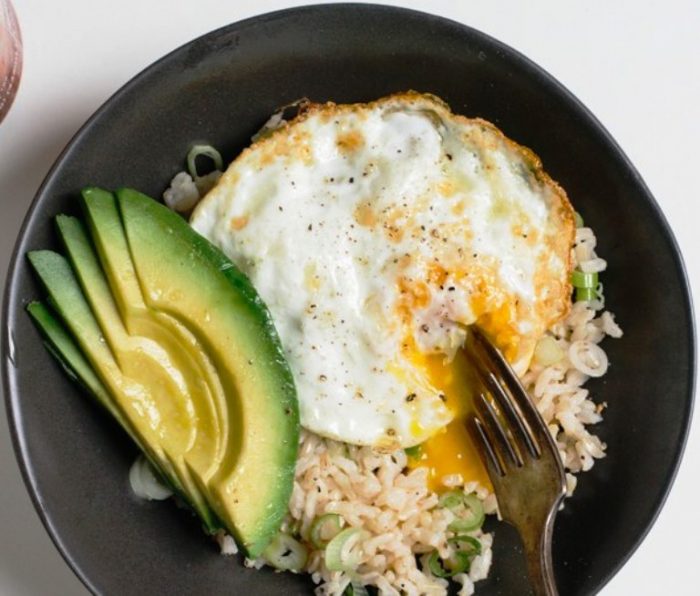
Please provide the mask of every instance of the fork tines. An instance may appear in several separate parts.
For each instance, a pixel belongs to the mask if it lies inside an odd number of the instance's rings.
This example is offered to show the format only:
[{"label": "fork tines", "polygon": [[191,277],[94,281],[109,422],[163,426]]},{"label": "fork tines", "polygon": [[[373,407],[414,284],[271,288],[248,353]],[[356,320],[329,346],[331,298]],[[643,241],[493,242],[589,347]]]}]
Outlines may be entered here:
[{"label": "fork tines", "polygon": [[471,421],[477,443],[481,445],[483,459],[489,474],[498,503],[499,515],[516,527],[523,540],[534,593],[543,596],[557,596],[557,591],[551,562],[551,540],[554,517],[566,491],[566,481],[563,467],[555,442],[531,399],[503,356],[475,326],[468,330],[465,352],[481,385],[481,389],[474,401],[476,414]]},{"label": "fork tines", "polygon": [[466,346],[468,355],[483,389],[475,399],[477,417],[474,422],[477,437],[496,473],[501,477],[513,466],[522,467],[528,458],[539,459],[542,455],[544,449],[553,450],[558,459],[558,453],[547,428],[530,397],[505,359],[480,330],[472,326],[468,332]]}]

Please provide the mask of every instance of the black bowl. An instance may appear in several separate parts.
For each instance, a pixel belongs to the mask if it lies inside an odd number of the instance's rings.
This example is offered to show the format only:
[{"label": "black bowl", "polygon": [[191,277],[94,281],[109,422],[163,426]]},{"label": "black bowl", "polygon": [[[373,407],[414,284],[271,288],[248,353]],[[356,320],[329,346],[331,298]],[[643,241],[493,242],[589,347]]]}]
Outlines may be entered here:
[{"label": "black bowl", "polygon": [[[312,584],[302,577],[246,570],[239,563],[220,556],[192,519],[173,505],[140,502],[130,495],[126,474],[136,452],[116,426],[76,390],[47,353],[23,309],[28,301],[41,295],[24,260],[27,250],[55,246],[51,216],[74,211],[79,190],[88,183],[113,188],[126,184],[158,197],[172,176],[183,167],[183,156],[194,141],[207,140],[231,160],[276,107],[305,96],[317,101],[363,101],[408,88],[436,93],[457,112],[486,118],[541,156],[548,172],[566,188],[576,208],[597,233],[601,253],[610,261],[604,279],[609,306],[626,332],[623,339],[605,344],[613,365],[604,381],[589,383],[596,400],[609,403],[604,422],[596,429],[609,447],[608,456],[582,477],[576,494],[557,518],[554,552],[557,579],[563,595],[595,594],[637,547],[654,520],[672,483],[688,429],[694,380],[694,330],[688,287],[678,249],[666,222],[640,176],[600,124],[569,92],[534,64],[510,48],[461,24],[408,10],[368,5],[311,6],[265,15],[220,29],[180,48],[144,71],[111,98],[84,126],[60,156],[38,193],[21,230],[8,280],[3,325],[3,372],[16,452],[34,504],[59,550],[84,583],[94,592],[134,594],[309,593]],[[499,526],[491,578],[479,585],[482,595],[524,593],[524,568],[514,531]]]}]

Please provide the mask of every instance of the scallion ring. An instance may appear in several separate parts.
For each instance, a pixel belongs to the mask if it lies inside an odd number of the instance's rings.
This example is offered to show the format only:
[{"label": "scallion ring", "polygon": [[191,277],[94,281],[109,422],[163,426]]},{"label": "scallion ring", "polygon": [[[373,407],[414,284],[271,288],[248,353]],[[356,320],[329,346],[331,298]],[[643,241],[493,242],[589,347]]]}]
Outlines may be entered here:
[{"label": "scallion ring", "polygon": [[591,301],[597,299],[598,295],[595,288],[576,288],[576,302],[587,301]]},{"label": "scallion ring", "polygon": [[428,566],[431,572],[435,577],[444,578],[448,578],[460,573],[468,571],[471,563],[471,558],[467,553],[457,550],[446,562],[440,559],[438,551],[434,551],[430,556],[428,560]]},{"label": "scallion ring", "polygon": [[453,490],[455,491],[449,491],[440,496],[438,503],[439,506],[452,510],[456,509],[463,503],[464,495],[462,491]]},{"label": "scallion ring", "polygon": [[598,273],[594,272],[590,273],[584,272],[579,269],[575,269],[572,273],[571,280],[573,287],[587,289],[589,288],[594,289],[598,286]]},{"label": "scallion ring", "polygon": [[444,578],[448,578],[460,573],[469,571],[471,563],[475,556],[481,554],[482,549],[480,541],[473,537],[468,535],[459,535],[452,538],[448,539],[448,544],[455,546],[456,550],[445,560],[440,559],[438,551],[434,551],[430,556],[428,560],[428,566],[432,574],[437,577]]},{"label": "scallion ring", "polygon": [[223,160],[221,154],[213,147],[209,145],[194,145],[190,150],[187,156],[187,165],[190,175],[195,179],[199,177],[196,165],[196,159],[200,156],[205,156],[210,158],[214,163],[215,169],[222,171],[223,169]]},{"label": "scallion ring", "polygon": [[[438,503],[452,510],[458,517],[448,525],[448,529],[454,532],[469,532],[479,529],[483,523],[485,518],[485,514],[483,504],[476,494],[464,494],[458,491],[451,491],[443,495]],[[461,511],[462,504],[467,512],[467,517],[463,517],[458,515]]]},{"label": "scallion ring", "polygon": [[481,527],[485,518],[485,514],[483,504],[475,493],[464,495],[463,500],[464,506],[469,512],[469,517],[454,520],[447,528],[456,532],[466,532],[473,531]]},{"label": "scallion ring", "polygon": [[582,217],[579,213],[575,211],[574,213],[574,217],[575,223],[576,228],[580,228],[584,227],[584,221]]},{"label": "scallion ring", "polygon": [[141,454],[136,460],[130,469],[129,478],[132,490],[138,497],[149,500],[163,500],[173,495],[173,491],[167,486],[146,458]]},{"label": "scallion ring", "polygon": [[326,567],[331,571],[353,571],[359,564],[361,557],[361,552],[357,545],[358,542],[365,537],[366,533],[361,528],[346,528],[339,533],[327,544],[324,556]]},{"label": "scallion ring", "polygon": [[[325,547],[331,539],[335,537],[340,531],[342,527],[343,519],[339,514],[329,513],[317,517],[313,522],[310,528],[310,539],[312,543],[316,548],[321,549]],[[332,535],[328,536],[329,529]],[[327,538],[322,537],[326,534]]]},{"label": "scallion ring", "polygon": [[304,568],[308,558],[308,550],[304,545],[289,535],[279,532],[264,551],[263,556],[271,566],[281,570],[300,571]]},{"label": "scallion ring", "polygon": [[[448,540],[448,544],[458,545],[459,551],[467,554],[471,558],[472,558],[482,553],[482,546],[480,541],[472,536],[466,535],[458,535],[449,539]],[[467,544],[466,548],[462,547],[461,544]]]}]

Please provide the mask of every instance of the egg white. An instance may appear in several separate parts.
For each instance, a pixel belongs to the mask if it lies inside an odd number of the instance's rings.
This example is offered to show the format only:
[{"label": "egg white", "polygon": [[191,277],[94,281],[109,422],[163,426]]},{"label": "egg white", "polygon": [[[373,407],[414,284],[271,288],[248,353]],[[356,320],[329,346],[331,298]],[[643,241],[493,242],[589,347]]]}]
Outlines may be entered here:
[{"label": "egg white", "polygon": [[452,419],[455,411],[424,369],[416,365],[415,353],[442,353],[448,361],[464,339],[464,327],[477,322],[488,331],[519,370],[524,373],[539,335],[566,312],[573,217],[564,193],[542,171],[537,159],[486,122],[457,117],[435,97],[408,93],[368,104],[311,106],[301,117],[242,152],[194,212],[190,224],[224,251],[248,275],[271,312],[297,383],[302,425],[322,435],[348,442],[383,447],[410,446],[424,441]]}]

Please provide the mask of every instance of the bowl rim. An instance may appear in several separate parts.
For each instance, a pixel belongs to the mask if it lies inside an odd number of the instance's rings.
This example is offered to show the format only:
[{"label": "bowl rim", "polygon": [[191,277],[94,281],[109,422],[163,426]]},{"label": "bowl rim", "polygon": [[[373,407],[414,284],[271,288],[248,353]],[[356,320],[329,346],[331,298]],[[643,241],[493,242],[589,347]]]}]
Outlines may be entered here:
[{"label": "bowl rim", "polygon": [[20,398],[14,374],[14,340],[12,336],[11,314],[16,308],[18,275],[28,229],[38,215],[37,207],[73,149],[113,104],[148,77],[192,45],[240,30],[278,20],[346,10],[358,10],[370,14],[384,13],[398,17],[418,18],[436,24],[459,29],[461,34],[497,48],[520,66],[556,92],[577,111],[583,115],[595,132],[601,136],[626,167],[636,183],[641,187],[662,235],[669,245],[678,277],[689,329],[687,350],[689,361],[687,384],[689,391],[685,404],[679,438],[674,450],[672,466],[667,471],[663,490],[653,507],[653,512],[628,551],[593,588],[598,593],[620,570],[637,550],[655,524],[677,477],[687,442],[693,413],[697,379],[697,334],[692,295],[684,260],[674,233],[654,196],[629,158],[598,118],[565,86],[546,70],[517,50],[486,33],[453,19],[414,9],[375,3],[344,2],[308,4],[259,14],[221,26],[183,43],[140,70],[106,99],[79,128],[58,155],[34,195],[21,224],[8,265],[2,304],[0,350],[2,383],[8,425],[16,461],[29,496],[42,524],[59,553],[75,575],[92,594],[100,593],[87,573],[65,546],[48,510],[39,497],[35,474],[26,448],[24,432],[20,432],[21,416]]}]

